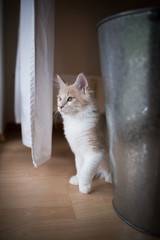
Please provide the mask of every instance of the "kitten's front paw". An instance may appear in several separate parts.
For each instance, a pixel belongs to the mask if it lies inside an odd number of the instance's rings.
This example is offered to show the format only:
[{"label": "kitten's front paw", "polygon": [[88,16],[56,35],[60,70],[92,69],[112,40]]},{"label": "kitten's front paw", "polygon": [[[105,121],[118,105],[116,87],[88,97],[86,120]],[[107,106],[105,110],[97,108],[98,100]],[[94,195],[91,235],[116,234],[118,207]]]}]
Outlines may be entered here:
[{"label": "kitten's front paw", "polygon": [[106,177],[105,175],[105,181],[109,183],[112,183],[112,179],[111,174],[110,172],[109,175],[108,173]]},{"label": "kitten's front paw", "polygon": [[88,194],[91,190],[91,184],[79,184],[79,191],[84,194]]},{"label": "kitten's front paw", "polygon": [[75,175],[76,176],[72,176],[69,181],[70,184],[75,185],[79,185],[78,177]]}]

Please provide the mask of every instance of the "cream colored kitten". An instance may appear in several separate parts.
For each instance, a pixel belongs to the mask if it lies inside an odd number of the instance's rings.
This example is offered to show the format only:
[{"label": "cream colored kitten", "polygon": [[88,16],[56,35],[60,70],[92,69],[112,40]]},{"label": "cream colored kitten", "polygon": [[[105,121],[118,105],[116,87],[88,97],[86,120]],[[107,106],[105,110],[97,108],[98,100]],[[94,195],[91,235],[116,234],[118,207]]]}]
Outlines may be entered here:
[{"label": "cream colored kitten", "polygon": [[79,185],[79,191],[86,194],[91,191],[92,181],[93,177],[98,175],[100,178],[104,178],[106,182],[111,183],[111,176],[107,169],[107,156],[106,143],[105,130],[103,120],[100,115],[95,101],[91,93],[88,89],[88,83],[86,78],[83,74],[79,74],[74,84],[67,86],[58,75],[57,78],[60,88],[57,102],[58,104],[58,110],[62,116],[63,120],[64,128],[64,133],[75,156],[75,160],[77,172],[78,173],[70,178],[69,182],[74,185]]}]

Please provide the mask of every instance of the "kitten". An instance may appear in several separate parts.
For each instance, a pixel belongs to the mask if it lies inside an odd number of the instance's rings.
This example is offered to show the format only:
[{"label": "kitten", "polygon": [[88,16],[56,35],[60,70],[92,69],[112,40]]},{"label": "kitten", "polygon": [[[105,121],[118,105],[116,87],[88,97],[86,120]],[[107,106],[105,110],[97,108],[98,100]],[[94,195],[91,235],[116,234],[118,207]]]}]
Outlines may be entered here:
[{"label": "kitten", "polygon": [[79,192],[86,194],[90,192],[92,184],[92,180],[94,176],[98,176],[105,179],[105,181],[111,183],[111,176],[107,169],[107,162],[106,155],[107,155],[105,131],[103,121],[97,107],[95,100],[92,95],[92,92],[88,90],[88,83],[86,78],[83,74],[79,74],[74,84],[70,85],[66,85],[57,74],[57,80],[60,86],[58,98],[57,102],[58,106],[58,110],[63,118],[64,130],[65,136],[68,141],[72,151],[75,156],[75,162],[77,171],[76,175],[70,178],[69,182],[74,185],[79,185]]}]

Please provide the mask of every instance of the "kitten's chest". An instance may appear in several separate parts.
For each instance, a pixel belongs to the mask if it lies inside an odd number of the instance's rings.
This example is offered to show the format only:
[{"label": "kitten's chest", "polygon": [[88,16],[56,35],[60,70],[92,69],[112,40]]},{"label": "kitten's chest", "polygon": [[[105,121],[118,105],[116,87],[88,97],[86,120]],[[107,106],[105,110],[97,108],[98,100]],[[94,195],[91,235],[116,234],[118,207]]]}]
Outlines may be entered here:
[{"label": "kitten's chest", "polygon": [[75,119],[77,120],[73,119],[71,119],[67,121],[64,121],[64,128],[65,134],[68,140],[72,140],[71,139],[75,140],[80,137],[82,137],[87,130],[87,126],[86,125],[88,124],[86,124],[82,121]]},{"label": "kitten's chest", "polygon": [[75,151],[80,148],[82,148],[88,144],[88,136],[87,138],[88,129],[92,127],[93,123],[92,125],[89,121],[83,121],[79,119],[72,118],[70,119],[65,119],[64,122],[64,129],[65,135],[73,151]]}]

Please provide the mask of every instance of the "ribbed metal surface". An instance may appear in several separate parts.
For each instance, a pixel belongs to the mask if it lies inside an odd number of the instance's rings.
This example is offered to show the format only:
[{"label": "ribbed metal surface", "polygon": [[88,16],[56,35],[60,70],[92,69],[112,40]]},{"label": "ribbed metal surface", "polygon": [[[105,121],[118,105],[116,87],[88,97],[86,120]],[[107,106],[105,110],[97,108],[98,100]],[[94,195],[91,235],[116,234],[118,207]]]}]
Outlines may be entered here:
[{"label": "ribbed metal surface", "polygon": [[123,219],[132,225],[147,232],[160,236],[160,9],[155,8],[129,12],[113,16],[100,22],[98,26],[99,47],[100,51],[101,69],[105,95],[105,103],[109,137],[109,146],[111,169],[113,178],[114,206]]}]

